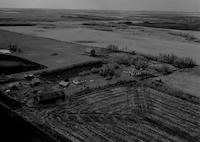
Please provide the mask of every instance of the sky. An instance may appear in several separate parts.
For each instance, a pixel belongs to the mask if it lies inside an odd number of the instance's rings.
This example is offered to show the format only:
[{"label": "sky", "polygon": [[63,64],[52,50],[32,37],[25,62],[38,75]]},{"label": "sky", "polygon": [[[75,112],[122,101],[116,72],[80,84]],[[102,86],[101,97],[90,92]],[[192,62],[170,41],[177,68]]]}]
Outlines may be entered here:
[{"label": "sky", "polygon": [[113,10],[148,10],[169,11],[177,11],[196,12],[200,12],[200,0],[0,0],[0,7],[3,8],[43,8],[64,9],[94,9]]}]

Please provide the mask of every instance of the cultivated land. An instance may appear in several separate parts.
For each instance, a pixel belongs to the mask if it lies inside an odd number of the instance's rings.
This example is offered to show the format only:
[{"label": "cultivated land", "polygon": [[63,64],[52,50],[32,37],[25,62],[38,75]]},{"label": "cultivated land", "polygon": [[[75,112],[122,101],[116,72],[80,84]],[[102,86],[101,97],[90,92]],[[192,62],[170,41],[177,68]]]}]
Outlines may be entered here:
[{"label": "cultivated land", "polygon": [[[172,53],[181,56],[185,56],[192,57],[198,64],[200,60],[199,54],[200,54],[199,44],[200,40],[199,26],[200,20],[199,13],[184,13],[162,12],[153,12],[109,11],[90,11],[84,10],[80,11],[68,10],[29,10],[17,9],[12,11],[6,10],[2,10],[0,13],[0,24],[1,22],[0,28],[15,32],[39,36],[69,42],[73,42],[84,45],[88,45],[101,47],[105,47],[111,44],[115,44],[122,48],[126,48],[129,50],[135,50],[139,52],[147,54]],[[3,25],[4,23],[9,24],[10,22],[10,25]],[[154,24],[160,25],[158,27],[153,25]],[[23,25],[24,24],[30,24],[29,26]],[[12,25],[13,24],[20,24],[18,25]]]},{"label": "cultivated land", "polygon": [[[200,41],[199,28],[199,13],[174,13],[142,12],[98,11],[49,10],[1,9],[0,14],[0,49],[10,49],[11,44],[17,45],[16,51],[12,51],[10,55],[0,54],[1,59],[0,64],[0,101],[10,107],[14,113],[33,125],[38,130],[49,140],[56,141],[89,142],[128,142],[132,141],[141,142],[200,142],[200,98],[199,94],[200,80],[199,56],[200,50],[199,46]],[[167,55],[166,53],[172,53],[179,56]],[[5,74],[2,69],[11,71]],[[196,66],[192,61],[192,59],[198,64]],[[157,55],[160,53],[165,53],[164,55]],[[181,57],[191,57],[191,59]],[[23,71],[18,69],[23,67]],[[192,25],[188,20],[192,21]],[[94,55],[92,51],[96,51]],[[15,68],[16,72],[12,72]]]}]

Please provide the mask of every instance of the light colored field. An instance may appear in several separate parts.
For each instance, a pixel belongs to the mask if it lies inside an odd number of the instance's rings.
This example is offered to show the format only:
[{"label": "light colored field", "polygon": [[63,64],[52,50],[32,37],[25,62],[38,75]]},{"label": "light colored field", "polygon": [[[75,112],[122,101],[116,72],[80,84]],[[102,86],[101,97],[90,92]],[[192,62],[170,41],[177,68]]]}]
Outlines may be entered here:
[{"label": "light colored field", "polygon": [[169,76],[161,77],[162,81],[165,82],[166,85],[177,89],[190,94],[194,95],[198,97],[200,97],[200,69],[198,66],[197,68],[187,71],[181,72],[177,72],[170,75]]},{"label": "light colored field", "polygon": [[[155,29],[153,32],[151,27],[151,32],[157,33],[153,35],[155,36],[140,34],[138,35],[123,33],[115,32],[111,32],[95,30],[90,29],[86,28],[64,28],[46,29],[38,27],[0,27],[3,29],[15,32],[34,35],[58,40],[71,42],[84,41],[94,41],[92,42],[82,42],[81,44],[101,47],[105,47],[110,44],[114,44],[119,45],[120,48],[123,48],[128,47],[129,50],[135,50],[135,51],[147,54],[171,53],[172,53],[182,57],[192,57],[199,65],[200,63],[200,45],[199,43],[191,42],[184,42],[176,37],[172,36],[174,35],[169,35],[165,34],[164,36]],[[198,31],[197,33],[196,31],[195,35],[199,35]]]}]

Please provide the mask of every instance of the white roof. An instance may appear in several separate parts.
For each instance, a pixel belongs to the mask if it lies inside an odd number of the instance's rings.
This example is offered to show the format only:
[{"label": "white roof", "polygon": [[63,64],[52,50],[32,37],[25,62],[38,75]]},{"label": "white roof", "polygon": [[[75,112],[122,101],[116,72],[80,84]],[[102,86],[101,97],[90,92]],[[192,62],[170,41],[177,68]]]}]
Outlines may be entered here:
[{"label": "white roof", "polygon": [[10,54],[11,53],[10,50],[4,49],[0,49],[0,53],[6,54]]},{"label": "white roof", "polygon": [[86,48],[85,51],[88,52],[95,51],[93,48]]}]

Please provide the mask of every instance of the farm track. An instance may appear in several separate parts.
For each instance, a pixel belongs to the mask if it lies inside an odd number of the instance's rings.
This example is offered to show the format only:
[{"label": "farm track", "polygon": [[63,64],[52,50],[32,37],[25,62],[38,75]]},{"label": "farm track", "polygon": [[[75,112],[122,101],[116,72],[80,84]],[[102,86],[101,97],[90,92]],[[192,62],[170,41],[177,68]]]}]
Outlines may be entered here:
[{"label": "farm track", "polygon": [[200,142],[200,106],[191,103],[167,94],[148,88],[135,86],[133,87],[116,87],[104,89],[89,93],[84,93],[72,95],[68,104],[65,104],[52,109],[47,109],[41,112],[39,116],[40,116],[43,122],[57,132],[65,136],[73,141],[84,142],[134,142],[132,141],[141,142],[157,141],[168,142]]}]

